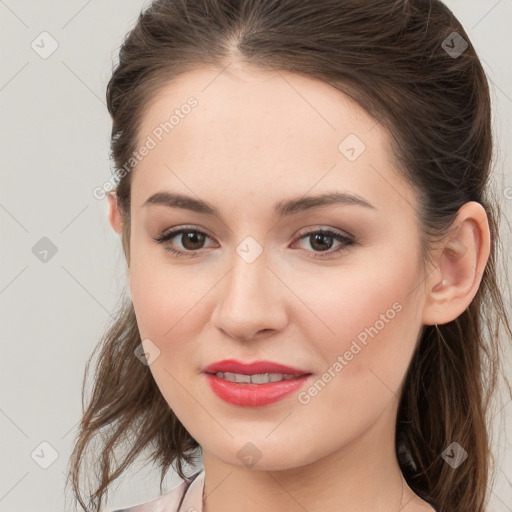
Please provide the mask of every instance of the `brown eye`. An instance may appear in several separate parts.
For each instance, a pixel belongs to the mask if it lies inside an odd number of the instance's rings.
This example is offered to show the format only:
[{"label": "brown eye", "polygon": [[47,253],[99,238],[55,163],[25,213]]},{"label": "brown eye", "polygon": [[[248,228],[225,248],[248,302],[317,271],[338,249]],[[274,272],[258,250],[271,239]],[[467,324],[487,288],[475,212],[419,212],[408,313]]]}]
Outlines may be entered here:
[{"label": "brown eye", "polygon": [[[200,255],[201,250],[205,248],[204,245],[207,238],[212,238],[200,230],[184,227],[162,233],[159,237],[153,239],[158,243],[164,245],[165,250],[178,256],[195,256]],[[351,246],[355,244],[355,240],[350,237],[329,229],[316,229],[308,232],[302,235],[299,240],[308,240],[310,248],[306,248],[307,252],[313,253],[311,257],[316,258],[329,257],[346,250]],[[336,242],[340,243],[338,248],[330,250]]]},{"label": "brown eye", "polygon": [[[207,238],[211,238],[207,234],[196,229],[188,228],[180,228],[162,233],[159,237],[153,239],[158,243],[163,245],[166,250],[176,255],[193,256],[202,249]],[[178,241],[173,241],[174,238]]]},{"label": "brown eye", "polygon": [[[318,229],[308,231],[300,237],[300,240],[306,240],[311,250],[307,248],[308,252],[313,252],[312,258],[317,258],[328,257],[346,250],[351,246],[355,244],[355,240],[350,237],[338,232],[328,229]],[[330,250],[336,242],[340,243],[338,247],[333,250]]]},{"label": "brown eye", "polygon": [[319,251],[323,251],[327,250],[331,248],[334,242],[332,236],[324,233],[316,233],[309,235],[311,247]]},{"label": "brown eye", "polygon": [[196,231],[186,231],[181,234],[180,241],[185,249],[190,250],[196,250],[201,249],[203,244],[206,238],[206,234]]}]

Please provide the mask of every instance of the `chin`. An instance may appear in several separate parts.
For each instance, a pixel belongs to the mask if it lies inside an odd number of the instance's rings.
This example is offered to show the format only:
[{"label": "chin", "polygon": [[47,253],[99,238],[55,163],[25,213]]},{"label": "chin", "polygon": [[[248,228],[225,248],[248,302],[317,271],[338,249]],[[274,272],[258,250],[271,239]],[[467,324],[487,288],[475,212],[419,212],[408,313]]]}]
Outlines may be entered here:
[{"label": "chin", "polygon": [[245,436],[243,439],[237,440],[230,439],[225,445],[218,443],[214,443],[215,450],[207,451],[216,458],[220,460],[225,464],[237,468],[241,468],[264,471],[281,471],[293,469],[308,465],[321,458],[321,454],[314,454],[307,450],[303,444],[298,447],[291,444],[284,443],[281,439],[277,439],[273,442],[265,438],[266,433],[259,439],[252,437],[253,441],[250,441],[251,436]]}]

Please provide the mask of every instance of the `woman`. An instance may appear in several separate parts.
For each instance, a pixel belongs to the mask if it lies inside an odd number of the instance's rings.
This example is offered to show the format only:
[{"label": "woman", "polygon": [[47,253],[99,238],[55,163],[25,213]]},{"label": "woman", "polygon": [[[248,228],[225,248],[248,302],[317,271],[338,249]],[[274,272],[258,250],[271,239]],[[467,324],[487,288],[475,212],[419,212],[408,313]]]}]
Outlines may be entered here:
[{"label": "woman", "polygon": [[[441,1],[267,0],[156,0],[144,11],[124,42],[106,94],[113,121],[112,154],[118,174],[115,193],[108,194],[110,224],[121,236],[128,267],[130,295],[102,342],[96,375],[71,462],[71,477],[76,497],[84,508],[100,511],[107,487],[142,453],[162,466],[161,482],[172,463],[185,482],[168,493],[129,511],[316,510],[482,512],[486,504],[490,451],[485,419],[498,371],[499,333],[512,334],[496,279],[498,209],[489,196],[488,182],[492,149],[488,84],[476,53],[460,23]],[[88,506],[80,489],[84,459],[100,433],[101,454]],[[204,469],[187,476],[183,466],[201,458]]]}]

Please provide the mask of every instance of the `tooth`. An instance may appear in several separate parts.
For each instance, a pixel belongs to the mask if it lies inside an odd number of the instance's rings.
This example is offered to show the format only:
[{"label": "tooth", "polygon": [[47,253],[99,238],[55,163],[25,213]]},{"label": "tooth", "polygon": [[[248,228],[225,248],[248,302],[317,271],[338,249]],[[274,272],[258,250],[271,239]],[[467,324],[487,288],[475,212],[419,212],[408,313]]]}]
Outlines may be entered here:
[{"label": "tooth", "polygon": [[266,373],[264,374],[256,374],[251,376],[251,382],[253,383],[260,384],[269,383],[270,381],[270,374]]},{"label": "tooth", "polygon": [[285,380],[290,380],[295,378],[297,376],[278,373],[269,373],[248,375],[244,374],[240,374],[229,372],[218,372],[214,375],[216,376],[230,382],[239,383],[248,383],[263,384],[277,382]]}]

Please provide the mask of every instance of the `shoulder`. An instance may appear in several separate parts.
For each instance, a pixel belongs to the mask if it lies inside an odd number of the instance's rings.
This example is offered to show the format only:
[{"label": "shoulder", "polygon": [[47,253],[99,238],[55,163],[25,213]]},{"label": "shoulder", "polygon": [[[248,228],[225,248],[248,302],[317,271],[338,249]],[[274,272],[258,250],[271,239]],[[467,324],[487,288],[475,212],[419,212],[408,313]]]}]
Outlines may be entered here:
[{"label": "shoulder", "polygon": [[179,484],[173,489],[157,498],[147,502],[127,508],[118,509],[111,512],[177,512],[183,497],[192,482],[202,471],[199,471]]}]

